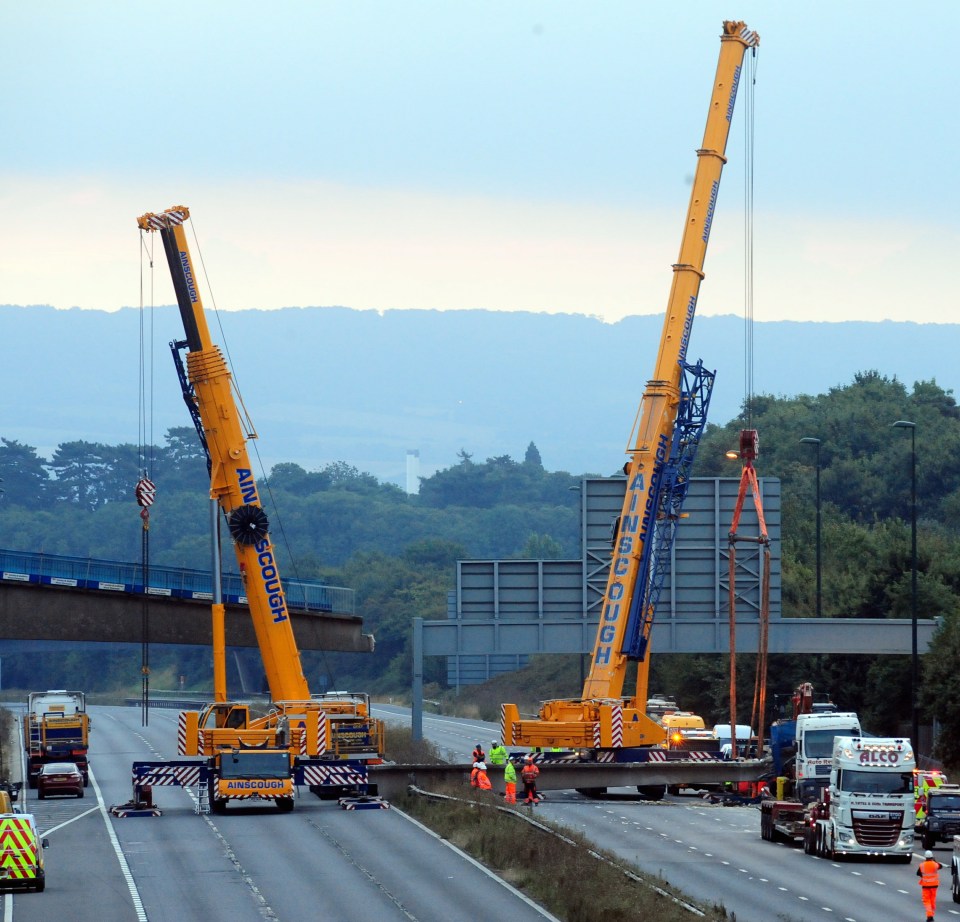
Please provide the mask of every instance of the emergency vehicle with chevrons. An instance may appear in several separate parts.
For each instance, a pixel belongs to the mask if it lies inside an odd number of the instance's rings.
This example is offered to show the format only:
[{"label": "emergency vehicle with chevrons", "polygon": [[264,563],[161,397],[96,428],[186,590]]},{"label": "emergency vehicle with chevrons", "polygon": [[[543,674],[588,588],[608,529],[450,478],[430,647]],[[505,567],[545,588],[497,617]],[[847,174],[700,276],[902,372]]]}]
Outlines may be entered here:
[{"label": "emergency vehicle with chevrons", "polygon": [[18,813],[0,813],[0,889],[19,889],[43,892],[45,888],[45,874],[43,850],[48,847],[48,840],[40,837],[35,818],[32,814]]}]

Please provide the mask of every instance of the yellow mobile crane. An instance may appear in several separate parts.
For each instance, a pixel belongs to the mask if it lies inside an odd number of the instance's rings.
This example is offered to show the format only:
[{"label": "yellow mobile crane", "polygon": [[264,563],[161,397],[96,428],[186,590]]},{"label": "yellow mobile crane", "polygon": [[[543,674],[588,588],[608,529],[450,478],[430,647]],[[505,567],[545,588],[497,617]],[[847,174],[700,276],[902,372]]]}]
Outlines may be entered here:
[{"label": "yellow mobile crane", "polygon": [[[295,784],[305,784],[321,797],[356,794],[351,806],[382,805],[367,782],[367,764],[383,760],[383,722],[373,718],[367,695],[346,694],[312,697],[303,671],[269,530],[269,522],[261,504],[246,445],[244,429],[226,361],[210,335],[183,226],[190,213],[185,206],[177,206],[159,214],[147,213],[137,220],[142,232],[158,232],[163,243],[187,339],[171,344],[184,395],[208,459],[212,496],[217,502],[232,536],[273,706],[267,715],[254,718],[248,704],[226,701],[224,606],[214,602],[214,702],[201,712],[182,712],[178,734],[180,755],[203,757],[199,762],[134,763],[135,804],[144,790],[155,785],[199,784],[201,807],[221,813],[229,801],[255,798],[273,800],[281,810],[293,809]],[[179,355],[186,349],[186,370]]]},{"label": "yellow mobile crane", "polygon": [[[669,562],[669,550],[688,484],[690,467],[705,421],[714,375],[685,361],[727,144],[736,95],[746,50],[758,47],[759,37],[742,22],[725,21],[723,25],[718,66],[684,230],[653,375],[646,385],[625,466],[626,492],[613,543],[613,552],[590,669],[580,699],[544,701],[536,719],[521,720],[516,704],[502,704],[502,732],[505,745],[581,750],[590,758],[606,761],[641,761],[665,741],[665,728],[645,714],[649,671],[649,645],[655,607]],[[633,695],[622,694],[629,662],[637,662],[636,688]]]}]

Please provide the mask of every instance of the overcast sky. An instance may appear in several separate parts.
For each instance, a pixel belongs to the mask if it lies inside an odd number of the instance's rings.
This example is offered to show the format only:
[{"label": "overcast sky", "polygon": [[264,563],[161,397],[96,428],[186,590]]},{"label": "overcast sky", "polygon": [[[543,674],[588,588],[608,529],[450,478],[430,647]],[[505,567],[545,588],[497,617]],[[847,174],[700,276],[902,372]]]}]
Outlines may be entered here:
[{"label": "overcast sky", "polygon": [[[954,270],[960,250],[957,177],[960,4],[954,0],[840,2],[569,0],[392,0],[132,3],[6,0],[0,7],[0,116],[5,141],[0,156],[0,303],[114,310],[141,301],[141,244],[134,220],[140,214],[186,203],[219,309],[343,304],[357,309],[486,309],[585,313],[613,321],[630,314],[661,313],[667,298],[718,55],[722,19],[740,17],[761,35],[755,85],[755,315],[758,320],[880,319],[960,322]],[[701,313],[743,312],[745,96],[741,87],[700,299]],[[144,301],[174,301],[164,265],[152,284],[144,268]]]}]

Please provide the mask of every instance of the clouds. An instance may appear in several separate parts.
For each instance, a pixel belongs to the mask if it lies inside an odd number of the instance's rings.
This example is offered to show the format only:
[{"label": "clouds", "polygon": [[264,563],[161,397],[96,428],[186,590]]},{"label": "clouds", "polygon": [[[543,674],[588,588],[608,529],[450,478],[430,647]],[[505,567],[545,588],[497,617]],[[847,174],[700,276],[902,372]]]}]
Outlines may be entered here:
[{"label": "clouds", "polygon": [[[82,5],[7,5],[0,15],[5,86],[3,113],[10,142],[0,163],[0,203],[15,222],[4,227],[0,252],[4,302],[115,309],[139,297],[136,215],[182,203],[190,205],[219,304],[235,308],[338,303],[359,308],[471,308],[569,311],[617,317],[663,310],[704,120],[726,4],[705,0],[683,4],[614,2],[597,7],[565,2],[278,2],[266,14],[262,4],[172,2],[159,8],[95,1]],[[949,182],[957,136],[951,95],[960,75],[950,42],[960,26],[960,5],[943,0],[917,0],[907,21],[892,1],[838,6],[822,0],[796,8],[747,1],[738,13],[762,35],[756,87],[756,317],[810,319],[812,309],[840,318],[916,318],[916,303],[942,306],[936,279],[957,251],[956,184]],[[703,310],[727,313],[743,301],[742,217],[744,144],[742,96],[731,139],[701,303]],[[907,69],[915,53],[923,66]]]}]

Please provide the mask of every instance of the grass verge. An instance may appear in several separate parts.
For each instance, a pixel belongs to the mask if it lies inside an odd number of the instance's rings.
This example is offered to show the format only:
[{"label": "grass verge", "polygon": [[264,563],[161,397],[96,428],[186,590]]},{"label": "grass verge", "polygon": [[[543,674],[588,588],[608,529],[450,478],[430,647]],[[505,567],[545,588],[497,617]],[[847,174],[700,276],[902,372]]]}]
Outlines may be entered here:
[{"label": "grass verge", "polygon": [[[524,807],[513,811],[487,795],[459,785],[439,787],[426,795],[413,793],[393,799],[392,803],[474,858],[564,922],[641,922],[678,922],[735,920],[722,907],[698,905],[659,879],[643,874],[614,856],[605,853],[582,836],[538,818],[528,819]],[[389,727],[387,740],[390,758],[399,762],[421,763],[438,760],[434,746],[425,742],[411,742],[409,731]]]}]

